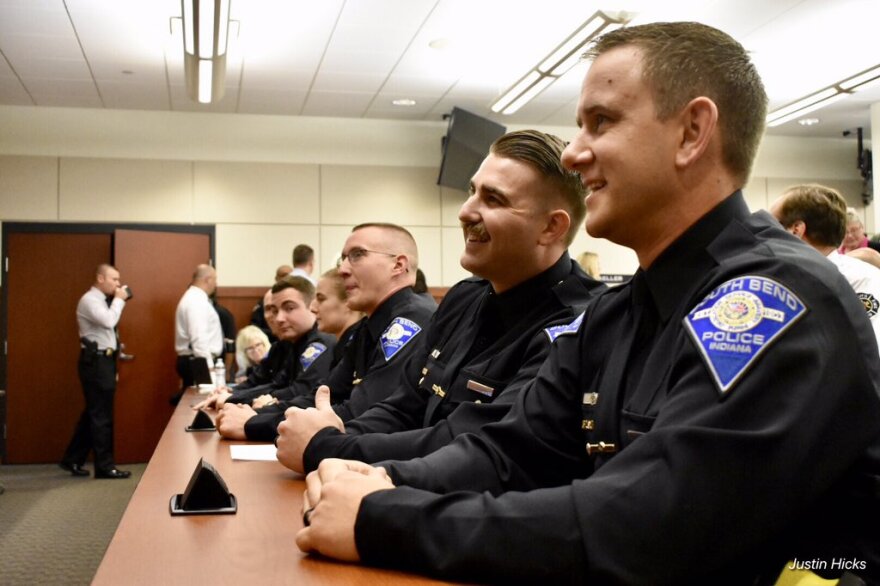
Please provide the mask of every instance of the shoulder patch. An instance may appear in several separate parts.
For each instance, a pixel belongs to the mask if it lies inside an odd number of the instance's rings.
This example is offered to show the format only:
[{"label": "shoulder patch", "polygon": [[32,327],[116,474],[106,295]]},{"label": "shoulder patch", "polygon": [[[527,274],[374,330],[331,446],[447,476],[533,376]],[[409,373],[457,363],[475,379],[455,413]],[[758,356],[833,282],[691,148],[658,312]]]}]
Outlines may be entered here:
[{"label": "shoulder patch", "polygon": [[698,348],[722,395],[727,393],[761,354],[789,328],[806,313],[807,309],[801,300],[786,287],[767,277],[753,276],[743,276],[725,282],[710,293],[684,318],[683,322]]},{"label": "shoulder patch", "polygon": [[422,329],[418,324],[406,318],[396,317],[382,334],[380,338],[381,345],[386,361],[389,361],[415,337]]},{"label": "shoulder patch", "polygon": [[549,327],[544,329],[545,332],[549,338],[550,342],[553,343],[555,339],[562,335],[572,335],[576,334],[583,321],[584,316],[584,312],[581,312],[573,321],[567,324],[562,324]]},{"label": "shoulder patch", "polygon": [[300,356],[299,359],[304,370],[307,370],[317,358],[327,350],[327,346],[319,342],[312,342],[303,352]]},{"label": "shoulder patch", "polygon": [[877,314],[880,309],[880,303],[872,294],[865,292],[856,293],[862,303],[866,311],[869,318],[873,318]]}]

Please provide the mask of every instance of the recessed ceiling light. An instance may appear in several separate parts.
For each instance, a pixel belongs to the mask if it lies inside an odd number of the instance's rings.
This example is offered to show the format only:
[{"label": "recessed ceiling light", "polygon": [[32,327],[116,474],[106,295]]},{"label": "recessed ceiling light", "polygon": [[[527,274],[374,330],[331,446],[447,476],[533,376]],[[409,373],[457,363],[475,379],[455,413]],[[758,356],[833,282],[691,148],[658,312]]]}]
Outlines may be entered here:
[{"label": "recessed ceiling light", "polygon": [[416,105],[416,101],[412,99],[405,98],[403,99],[396,99],[392,101],[392,104],[396,106],[409,107]]},{"label": "recessed ceiling light", "polygon": [[798,120],[798,123],[803,126],[811,126],[819,123],[819,119],[817,118],[805,118]]},{"label": "recessed ceiling light", "polygon": [[448,38],[439,38],[431,41],[428,44],[429,47],[436,50],[443,50],[449,48],[453,42]]}]

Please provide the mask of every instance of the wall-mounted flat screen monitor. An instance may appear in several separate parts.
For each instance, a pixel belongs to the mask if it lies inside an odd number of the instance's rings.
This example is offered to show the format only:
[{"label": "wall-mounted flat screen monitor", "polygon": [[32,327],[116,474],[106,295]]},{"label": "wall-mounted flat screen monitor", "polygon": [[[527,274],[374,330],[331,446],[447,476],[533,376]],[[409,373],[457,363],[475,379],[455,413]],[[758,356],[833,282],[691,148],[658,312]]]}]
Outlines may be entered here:
[{"label": "wall-mounted flat screen monitor", "polygon": [[492,143],[506,132],[506,128],[497,123],[462,109],[455,107],[450,115],[447,133],[442,142],[443,155],[437,184],[464,191],[468,191],[471,178],[487,154]]}]

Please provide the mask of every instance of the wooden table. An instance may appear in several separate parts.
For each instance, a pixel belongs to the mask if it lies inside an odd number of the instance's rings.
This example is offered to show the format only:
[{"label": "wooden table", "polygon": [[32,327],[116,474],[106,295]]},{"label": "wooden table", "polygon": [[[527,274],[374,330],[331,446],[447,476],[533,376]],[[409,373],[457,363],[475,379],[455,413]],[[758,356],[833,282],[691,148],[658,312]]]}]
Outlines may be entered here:
[{"label": "wooden table", "polygon": [[[93,581],[92,585],[147,584],[151,585],[234,584],[360,584],[419,585],[441,583],[420,576],[336,562],[301,553],[295,544],[295,535],[302,526],[301,502],[304,485],[303,477],[287,469],[278,462],[231,461],[229,446],[238,442],[223,441],[216,432],[186,432],[184,428],[192,421],[194,413],[189,407],[199,397],[190,390],[182,399],[172,416],[124,514]],[[238,512],[233,515],[170,516],[169,503],[172,496],[184,491],[199,458],[213,465],[238,500]]]}]

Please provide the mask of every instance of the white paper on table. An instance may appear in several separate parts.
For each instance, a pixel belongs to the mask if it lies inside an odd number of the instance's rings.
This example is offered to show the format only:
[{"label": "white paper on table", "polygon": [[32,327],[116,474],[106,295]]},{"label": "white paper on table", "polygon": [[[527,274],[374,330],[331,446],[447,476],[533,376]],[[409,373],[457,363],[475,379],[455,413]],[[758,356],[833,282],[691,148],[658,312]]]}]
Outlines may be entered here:
[{"label": "white paper on table", "polygon": [[260,444],[258,445],[230,445],[230,452],[232,460],[269,461],[278,461],[276,456],[277,448],[271,444]]}]

